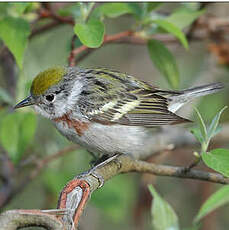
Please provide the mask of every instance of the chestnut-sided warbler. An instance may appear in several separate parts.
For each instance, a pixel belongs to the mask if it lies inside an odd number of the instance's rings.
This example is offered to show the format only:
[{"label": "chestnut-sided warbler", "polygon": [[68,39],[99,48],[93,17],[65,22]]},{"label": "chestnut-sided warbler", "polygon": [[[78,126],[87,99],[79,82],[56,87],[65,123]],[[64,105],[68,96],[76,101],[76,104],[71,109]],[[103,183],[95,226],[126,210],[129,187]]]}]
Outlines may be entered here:
[{"label": "chestnut-sided warbler", "polygon": [[167,90],[163,90],[139,80],[127,74],[116,71],[100,68],[86,69],[75,67],[55,67],[46,70],[38,74],[33,81],[31,87],[30,96],[25,99],[16,105],[15,108],[20,108],[26,106],[32,105],[36,111],[53,122],[57,129],[68,139],[87,148],[91,153],[104,154],[111,156],[119,153],[130,154],[134,156],[140,152],[148,155],[153,149],[152,143],[153,133],[152,128],[157,126],[177,124],[190,121],[174,113],[183,105],[196,97],[214,93],[223,88],[222,83],[215,83],[184,90],[180,91]]}]

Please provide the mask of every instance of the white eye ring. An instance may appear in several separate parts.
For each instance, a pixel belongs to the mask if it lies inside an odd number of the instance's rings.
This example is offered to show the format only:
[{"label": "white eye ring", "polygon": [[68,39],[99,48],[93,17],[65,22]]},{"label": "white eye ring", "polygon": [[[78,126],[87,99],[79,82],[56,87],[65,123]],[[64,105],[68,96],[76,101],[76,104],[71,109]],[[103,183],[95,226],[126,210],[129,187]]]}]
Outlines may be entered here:
[{"label": "white eye ring", "polygon": [[45,99],[49,102],[53,102],[55,98],[55,95],[53,94],[49,94],[45,96]]}]

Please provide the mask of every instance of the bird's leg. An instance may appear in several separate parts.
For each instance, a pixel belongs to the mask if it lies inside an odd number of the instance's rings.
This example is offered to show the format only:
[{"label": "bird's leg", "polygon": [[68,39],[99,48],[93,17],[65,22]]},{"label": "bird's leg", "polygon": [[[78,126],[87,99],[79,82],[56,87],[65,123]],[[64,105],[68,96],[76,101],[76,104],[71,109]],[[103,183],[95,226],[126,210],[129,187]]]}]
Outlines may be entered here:
[{"label": "bird's leg", "polygon": [[110,157],[108,154],[105,154],[98,156],[98,154],[93,153],[95,152],[88,151],[93,158],[90,162],[90,166],[93,167],[94,167],[99,164],[106,160]]},{"label": "bird's leg", "polygon": [[[100,158],[97,160],[101,161],[97,164],[90,170],[88,171],[94,170],[103,166],[114,160],[115,161],[117,162],[117,157],[121,155],[120,154],[116,154],[110,157],[108,156],[110,155],[104,155]],[[119,162],[118,162],[119,164],[121,163]]]},{"label": "bird's leg", "polygon": [[94,162],[96,162],[98,158],[98,156],[96,156],[96,154],[90,151],[87,152],[92,156],[93,159],[90,161],[90,165],[93,166],[94,164]]},{"label": "bird's leg", "polygon": [[[99,188],[103,186],[104,184],[104,180],[102,176],[95,172],[95,170],[111,162],[112,161],[116,161],[117,163],[117,157],[121,154],[117,154],[111,157],[107,156],[109,155],[104,155],[99,159],[100,161],[100,163],[96,165],[91,169],[88,171],[88,175],[89,174],[93,176],[98,179],[99,183],[100,183]],[[102,161],[101,163],[101,160],[105,158],[102,157],[104,156],[108,159]],[[121,164],[118,160],[119,168],[121,168],[120,164]],[[108,157],[110,158],[107,158]]]},{"label": "bird's leg", "polygon": [[[96,178],[99,182],[99,187],[102,187],[104,184],[104,178],[102,176],[95,172],[98,168],[102,167],[107,164],[114,160],[117,162],[117,159],[116,158],[121,154],[117,154],[99,163],[89,170],[88,171],[81,174],[76,177],[79,178],[86,176],[91,175]],[[118,162],[119,164],[119,168],[121,168],[120,164],[122,163]],[[103,158],[98,159],[100,160]],[[106,154],[105,156],[107,156]]]},{"label": "bird's leg", "polygon": [[90,163],[91,166],[94,167],[99,164],[107,160],[107,158],[108,160],[110,156],[107,154],[105,154],[100,157],[96,157],[94,154],[94,158]]}]

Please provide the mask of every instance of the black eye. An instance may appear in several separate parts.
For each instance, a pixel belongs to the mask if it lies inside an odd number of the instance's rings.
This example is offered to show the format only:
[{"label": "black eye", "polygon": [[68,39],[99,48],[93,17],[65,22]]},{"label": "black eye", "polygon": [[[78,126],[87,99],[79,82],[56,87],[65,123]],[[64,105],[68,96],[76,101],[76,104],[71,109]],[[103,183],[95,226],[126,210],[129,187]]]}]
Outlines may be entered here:
[{"label": "black eye", "polygon": [[50,95],[46,95],[45,97],[47,101],[52,102],[54,99],[54,95],[52,94],[48,94]]}]

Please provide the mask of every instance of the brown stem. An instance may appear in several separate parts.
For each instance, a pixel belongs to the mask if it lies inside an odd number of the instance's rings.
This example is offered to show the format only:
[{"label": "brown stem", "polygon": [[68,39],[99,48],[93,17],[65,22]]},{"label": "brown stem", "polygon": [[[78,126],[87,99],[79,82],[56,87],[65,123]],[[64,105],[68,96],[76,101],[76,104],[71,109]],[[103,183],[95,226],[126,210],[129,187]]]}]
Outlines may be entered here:
[{"label": "brown stem", "polygon": [[[70,56],[71,54],[71,66],[74,66],[75,64],[75,57],[78,55],[84,53],[82,52],[86,52],[86,55],[81,55],[78,61],[83,59],[84,58],[90,53],[97,49],[92,49],[84,45],[81,46],[77,48],[72,50]],[[115,42],[119,42],[120,39],[128,37],[132,35],[133,33],[133,32],[129,30],[113,35],[105,35],[104,38],[103,44],[100,46],[104,46],[103,45]]]},{"label": "brown stem", "polygon": [[[142,37],[138,34],[132,31],[128,30],[123,32],[112,35],[105,35],[104,40],[101,46],[99,47],[103,47],[104,45],[111,44],[128,44],[139,45],[143,45],[147,44],[148,40],[151,39],[155,39],[159,40],[168,44],[172,43],[176,43],[179,42],[176,38],[170,35],[155,34],[150,37],[144,38]],[[75,64],[77,64],[90,54],[98,49],[99,48],[96,49],[90,48],[84,45],[83,45],[79,47],[73,50],[72,50],[71,54],[72,56],[72,60],[75,59]],[[199,35],[196,35],[192,37],[192,41],[203,39],[207,36],[203,34]],[[71,64],[72,64],[73,67],[73,61]]]},{"label": "brown stem", "polygon": [[[13,186],[8,186],[12,184],[9,184],[7,183],[2,186],[0,192],[0,208],[2,208],[7,204],[8,204],[11,199],[17,194],[24,190],[24,189],[33,179],[39,175],[43,168],[44,168],[51,162],[77,149],[77,146],[70,146],[61,150],[54,154],[48,156],[43,159],[39,160],[37,160],[36,165],[36,166],[25,178],[25,179],[18,184]],[[11,176],[9,176],[8,180],[12,180],[14,178]]]},{"label": "brown stem", "polygon": [[74,66],[74,52],[73,54],[75,39],[76,39],[76,35],[73,35],[71,43],[71,51],[69,55],[68,60],[69,66],[72,66],[70,67]]},{"label": "brown stem", "polygon": [[63,24],[67,24],[74,25],[75,23],[72,17],[65,17],[58,15],[50,8],[49,9],[45,8],[41,8],[39,11],[39,14],[40,18],[50,18],[55,20],[58,21]]},{"label": "brown stem", "polygon": [[47,31],[49,31],[54,28],[60,25],[62,25],[62,23],[60,21],[54,20],[44,25],[37,28],[32,29],[32,31],[29,37],[31,39],[37,35],[41,34]]}]

